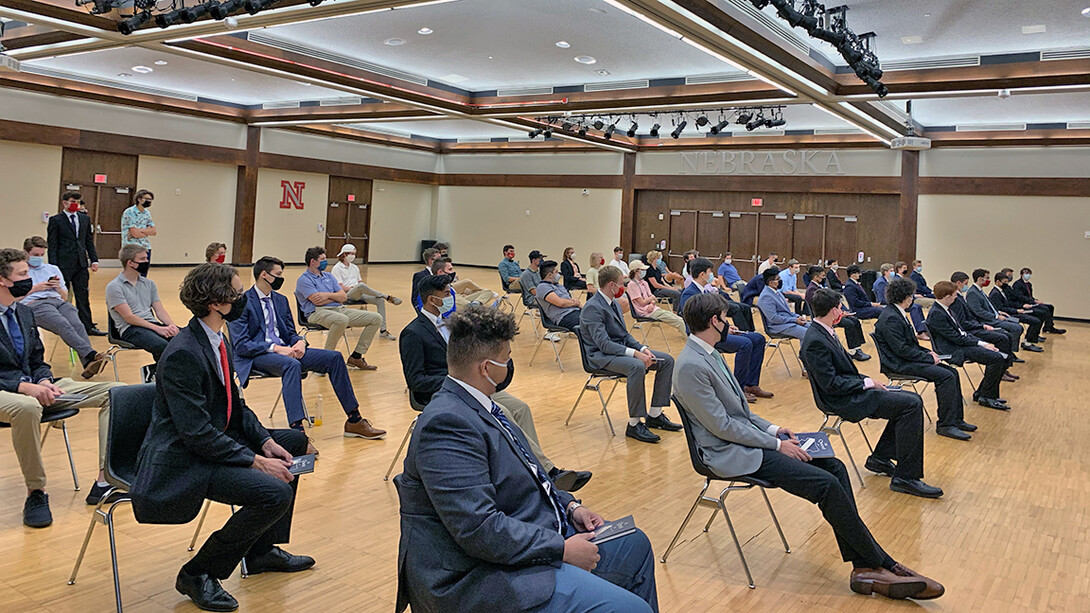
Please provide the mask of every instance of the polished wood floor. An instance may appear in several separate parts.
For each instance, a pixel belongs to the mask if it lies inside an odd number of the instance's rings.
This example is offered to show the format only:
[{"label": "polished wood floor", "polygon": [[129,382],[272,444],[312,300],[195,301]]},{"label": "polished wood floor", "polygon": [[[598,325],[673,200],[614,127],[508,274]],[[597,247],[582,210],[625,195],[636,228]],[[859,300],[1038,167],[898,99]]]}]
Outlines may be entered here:
[{"label": "polished wood floor", "polygon": [[[667,563],[655,568],[662,612],[797,609],[812,611],[944,610],[949,611],[1087,611],[1090,594],[1090,465],[1083,450],[1090,433],[1090,423],[1082,419],[1081,383],[1090,376],[1090,326],[1067,323],[1068,335],[1048,337],[1045,354],[1023,353],[1028,362],[1015,370],[1023,379],[1002,389],[1014,410],[1007,414],[970,405],[966,418],[981,427],[968,444],[936,436],[932,426],[925,436],[927,481],[946,490],[942,500],[926,500],[889,492],[887,478],[865,474],[866,489],[855,488],[860,512],[880,543],[898,560],[945,583],[948,594],[933,603],[895,602],[855,595],[848,588],[849,566],[840,561],[833,536],[815,506],[776,490],[769,493],[793,552],[785,554],[757,492],[732,493],[727,502],[758,588],[750,591],[724,522],[718,517],[709,533],[700,532],[709,511],[699,510]],[[367,358],[379,371],[351,373],[363,414],[390,433],[382,442],[342,438],[343,415],[327,381],[311,377],[303,384],[312,412],[320,405],[325,422],[310,432],[322,455],[316,472],[301,482],[290,551],[315,556],[316,568],[296,575],[233,576],[224,583],[246,611],[392,611],[396,590],[396,555],[399,532],[397,495],[393,484],[382,479],[414,415],[407,402],[396,342],[376,340]],[[594,470],[594,478],[579,494],[585,504],[611,518],[633,513],[660,557],[703,484],[691,467],[682,433],[665,433],[662,444],[648,445],[612,436],[588,395],[567,428],[562,424],[584,380],[575,344],[565,347],[563,374],[545,346],[532,367],[527,366],[536,341],[525,324],[513,354],[519,367],[510,391],[531,404],[544,451],[562,468]],[[5,612],[109,611],[114,605],[107,532],[97,527],[76,586],[65,584],[92,512],[83,499],[95,473],[97,440],[95,411],[87,411],[70,421],[69,431],[84,490],[73,492],[61,436],[53,433],[44,448],[54,524],[38,531],[21,525],[24,485],[10,444],[0,442],[0,607]],[[120,509],[116,526],[123,599],[128,611],[196,611],[172,586],[196,522],[181,526],[137,525],[128,508]],[[791,378],[777,356],[765,369],[762,385],[777,397],[754,404],[755,411],[774,422],[803,432],[817,427],[822,419],[790,354]],[[407,301],[413,265],[372,266],[364,272],[367,283],[407,299],[402,306],[389,308],[390,328],[396,335],[414,314]],[[267,419],[279,383],[262,380],[247,389],[247,400],[267,425],[285,426],[283,408]],[[175,291],[186,270],[160,267],[151,273],[177,322],[188,320]],[[104,287],[117,271],[104,270],[93,276],[92,298],[97,321],[105,327]],[[120,359],[122,381],[136,382],[144,354],[125,351]],[[460,273],[490,287],[498,284],[494,270],[464,269]],[[857,427],[844,428],[858,461],[865,457],[865,446]],[[213,504],[203,536],[224,522],[228,508]],[[610,405],[615,424],[624,423],[623,388]],[[75,374],[60,349],[53,360],[56,375]],[[676,331],[665,329],[675,357],[684,341]],[[661,334],[651,333],[650,346],[664,350]],[[929,389],[924,401],[934,416],[935,396]],[[861,367],[877,377],[877,358]],[[883,425],[867,423],[873,441]],[[301,270],[288,270],[289,289]],[[57,339],[46,333],[47,353]]]}]

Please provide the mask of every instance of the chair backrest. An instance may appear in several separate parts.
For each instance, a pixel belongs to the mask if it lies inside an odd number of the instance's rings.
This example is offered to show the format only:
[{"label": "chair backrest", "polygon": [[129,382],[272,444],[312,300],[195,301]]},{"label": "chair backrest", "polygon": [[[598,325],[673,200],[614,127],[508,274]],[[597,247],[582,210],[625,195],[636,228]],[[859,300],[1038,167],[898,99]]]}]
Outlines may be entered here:
[{"label": "chair backrest", "polygon": [[675,395],[670,398],[677,407],[680,415],[692,465],[695,471],[702,476],[714,479],[722,479],[708,468],[702,459],[699,448],[695,440],[695,436],[692,426],[692,420],[687,411]]},{"label": "chair backrest", "polygon": [[573,331],[577,337],[579,348],[582,366],[585,372],[589,374],[593,374],[597,372],[597,369],[590,365],[588,358],[588,352],[587,343],[582,334],[581,326],[576,326]]},{"label": "chair backrest", "polygon": [[139,451],[149,429],[156,397],[155,384],[130,385],[112,388],[109,392],[110,404],[110,416],[108,429],[105,473],[107,481],[112,485],[125,490],[129,489],[136,475],[136,467]]},{"label": "chair backrest", "polygon": [[[835,415],[827,406],[821,397],[821,395],[816,383],[814,376],[810,375],[808,379],[811,388],[812,394],[816,407],[826,415]],[[800,361],[807,370],[808,372],[812,372],[801,351],[800,351],[798,356]]]},{"label": "chair backrest", "polygon": [[634,321],[640,322],[650,320],[650,318],[641,316],[637,313],[634,307],[634,301],[630,297],[627,301],[629,306],[630,313]]},{"label": "chair backrest", "polygon": [[409,402],[412,409],[418,412],[422,412],[426,405],[419,402],[416,397],[415,393],[410,390],[408,394],[409,398]]},{"label": "chair backrest", "polygon": [[886,364],[890,363],[889,356],[889,349],[885,342],[874,332],[870,332],[869,334],[873,341],[877,349],[880,366],[880,372],[885,373],[887,372]]},{"label": "chair backrest", "polygon": [[125,341],[120,338],[120,333],[117,328],[111,313],[107,312],[107,339],[109,343],[116,345],[124,349],[130,349],[135,348],[133,345]]},{"label": "chair backrest", "polygon": [[766,317],[764,311],[755,305],[754,305],[760,317],[765,334],[770,338],[775,340],[776,339],[793,338],[788,335],[779,333],[771,332],[769,329],[769,325]]}]

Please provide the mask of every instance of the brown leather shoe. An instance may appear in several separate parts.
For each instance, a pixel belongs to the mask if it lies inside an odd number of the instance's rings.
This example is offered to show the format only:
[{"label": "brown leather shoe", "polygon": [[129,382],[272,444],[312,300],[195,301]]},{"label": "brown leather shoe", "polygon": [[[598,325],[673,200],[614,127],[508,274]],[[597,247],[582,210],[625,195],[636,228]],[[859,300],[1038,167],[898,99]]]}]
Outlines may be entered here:
[{"label": "brown leather shoe", "polygon": [[346,365],[367,371],[375,371],[378,367],[367,363],[365,357],[358,358],[349,357],[346,361]]},{"label": "brown leather shoe", "polygon": [[757,401],[758,397],[755,395],[748,392],[744,392],[745,397],[748,403],[753,403]]},{"label": "brown leather shoe", "polygon": [[923,579],[915,576],[903,577],[883,568],[854,568],[851,573],[850,586],[852,591],[864,595],[875,593],[893,599],[903,599],[913,597],[927,590],[927,582]]},{"label": "brown leather shoe", "polygon": [[913,577],[923,580],[927,586],[925,590],[910,598],[918,600],[936,599],[945,593],[945,589],[943,585],[934,580],[924,576],[909,568],[897,562],[893,567],[892,572],[897,575],[903,577]]},{"label": "brown leather shoe", "polygon": [[90,379],[100,374],[105,367],[107,362],[107,355],[101,352],[98,352],[93,360],[87,364],[81,375],[84,379]]},{"label": "brown leather shoe", "polygon": [[1018,380],[1019,378],[1018,376],[1007,373],[1003,373],[1001,381],[1006,382],[1013,382]]},{"label": "brown leather shoe", "polygon": [[354,423],[346,421],[344,427],[344,437],[348,438],[355,437],[372,440],[385,438],[387,431],[376,428],[366,419],[362,419],[361,421]]},{"label": "brown leather shoe", "polygon": [[744,390],[747,394],[751,394],[760,398],[770,398],[775,397],[773,393],[765,391],[759,386],[745,386]]},{"label": "brown leather shoe", "polygon": [[916,339],[923,341],[929,341],[932,339],[931,338],[928,332],[921,332],[916,335]]},{"label": "brown leather shoe", "polygon": [[316,460],[320,456],[319,452],[316,448],[311,441],[308,440],[307,450],[306,454],[313,454]]}]

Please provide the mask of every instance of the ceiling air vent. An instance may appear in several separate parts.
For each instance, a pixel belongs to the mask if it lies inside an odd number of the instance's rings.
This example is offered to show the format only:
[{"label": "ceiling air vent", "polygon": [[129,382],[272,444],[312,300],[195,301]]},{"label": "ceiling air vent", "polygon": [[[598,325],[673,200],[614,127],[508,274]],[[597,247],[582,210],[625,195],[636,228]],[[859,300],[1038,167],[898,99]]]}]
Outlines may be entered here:
[{"label": "ceiling air vent", "polygon": [[362,104],[362,98],[358,96],[344,96],[346,97],[341,97],[325,99],[319,101],[320,106],[334,106],[357,105]]},{"label": "ceiling air vent", "polygon": [[425,86],[429,83],[427,78],[417,75],[389,68],[336,53],[324,51],[313,47],[281,39],[258,31],[249,31],[247,35],[247,40],[310,57],[324,60],[393,78]]},{"label": "ceiling air vent", "polygon": [[956,131],[961,132],[1003,131],[1022,131],[1026,130],[1026,123],[993,123],[990,124],[956,125]]},{"label": "ceiling air vent", "polygon": [[1071,59],[1085,59],[1090,58],[1090,48],[1077,48],[1048,51],[1041,51],[1041,61],[1047,61]]},{"label": "ceiling air vent", "polygon": [[277,101],[275,102],[262,103],[262,109],[276,109],[299,108],[301,103],[298,101]]},{"label": "ceiling air vent", "polygon": [[501,89],[497,90],[497,97],[514,96],[530,96],[553,95],[553,87],[525,87],[523,88],[515,88]]},{"label": "ceiling air vent", "polygon": [[980,55],[974,55],[972,56],[959,56],[897,61],[882,62],[881,67],[883,71],[890,71],[943,68],[980,66]]},{"label": "ceiling air vent", "polygon": [[196,102],[199,98],[195,95],[153,87],[144,86],[126,81],[102,78],[32,65],[28,62],[23,62],[21,68],[22,72],[92,84],[135,92]]},{"label": "ceiling air vent", "polygon": [[685,77],[685,81],[686,85],[712,84],[755,80],[755,78],[744,72],[738,71],[739,72],[726,73],[698,76],[689,76]]},{"label": "ceiling air vent", "polygon": [[596,92],[622,90],[649,88],[649,80],[640,80],[618,81],[602,83],[588,84],[584,85],[584,92]]},{"label": "ceiling air vent", "polygon": [[810,45],[783,25],[778,19],[759,10],[755,9],[748,0],[728,0],[731,5],[766,27],[786,42],[799,50],[804,54],[809,54],[810,50]]}]

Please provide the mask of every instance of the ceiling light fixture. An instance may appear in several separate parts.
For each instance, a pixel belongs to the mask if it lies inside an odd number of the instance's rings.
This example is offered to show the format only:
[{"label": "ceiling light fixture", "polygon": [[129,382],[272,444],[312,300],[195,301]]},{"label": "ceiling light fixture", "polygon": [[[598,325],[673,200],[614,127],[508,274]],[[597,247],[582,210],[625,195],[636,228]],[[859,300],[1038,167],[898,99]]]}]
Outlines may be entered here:
[{"label": "ceiling light fixture", "polygon": [[606,129],[603,134],[604,138],[607,140],[611,139],[616,128],[616,124],[610,124]]},{"label": "ceiling light fixture", "polygon": [[152,13],[149,11],[142,11],[144,12],[134,14],[133,16],[128,19],[118,22],[118,31],[123,35],[129,35],[152,19]]},{"label": "ceiling light fixture", "polygon": [[638,125],[634,120],[626,134],[629,138],[633,138],[636,136]]},{"label": "ceiling light fixture", "polygon": [[593,128],[596,130],[602,130],[605,125],[603,121],[600,119],[596,119],[592,124]]},{"label": "ceiling light fixture", "polygon": [[154,62],[155,65],[162,66],[166,65],[169,63],[165,60],[158,60]]},{"label": "ceiling light fixture", "polygon": [[586,125],[581,124],[577,133],[580,137],[586,137],[587,133],[587,129]]},{"label": "ceiling light fixture", "polygon": [[716,135],[723,131],[729,124],[728,120],[724,119],[710,129],[710,134]]},{"label": "ceiling light fixture", "polygon": [[651,138],[659,138],[660,123],[655,123],[650,130],[649,134]]},{"label": "ceiling light fixture", "polygon": [[400,46],[406,43],[405,39],[399,38],[389,38],[384,41],[384,44],[388,46]]},{"label": "ceiling light fixture", "polygon": [[573,58],[576,62],[587,65],[593,65],[598,61],[594,57],[590,56],[577,56]]},{"label": "ceiling light fixture", "polygon": [[418,30],[418,34],[423,35],[429,35],[433,33],[433,30],[427,27],[423,27]]},{"label": "ceiling light fixture", "polygon": [[212,18],[216,20],[223,20],[233,13],[240,9],[244,4],[244,0],[225,0],[227,1],[212,4],[209,8],[209,13]]},{"label": "ceiling light fixture", "polygon": [[547,127],[543,132],[543,137],[546,139],[551,138],[553,134],[554,130],[552,127]]},{"label": "ceiling light fixture", "polygon": [[683,120],[677,126],[671,133],[671,137],[674,139],[678,139],[686,126],[687,126],[687,121]]},{"label": "ceiling light fixture", "polygon": [[534,139],[538,136],[542,134],[544,130],[540,128],[537,128],[527,133],[530,139]]},{"label": "ceiling light fixture", "polygon": [[566,41],[559,41],[555,43],[556,47],[564,49],[570,48],[572,46]]},{"label": "ceiling light fixture", "polygon": [[153,70],[151,67],[140,65],[135,66],[131,67],[132,72],[142,74],[147,74],[153,72]]},{"label": "ceiling light fixture", "polygon": [[1081,10],[1081,12],[1082,16],[1090,18],[1090,6]]}]

